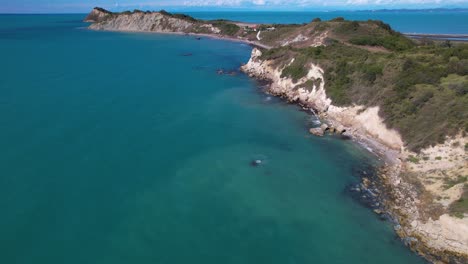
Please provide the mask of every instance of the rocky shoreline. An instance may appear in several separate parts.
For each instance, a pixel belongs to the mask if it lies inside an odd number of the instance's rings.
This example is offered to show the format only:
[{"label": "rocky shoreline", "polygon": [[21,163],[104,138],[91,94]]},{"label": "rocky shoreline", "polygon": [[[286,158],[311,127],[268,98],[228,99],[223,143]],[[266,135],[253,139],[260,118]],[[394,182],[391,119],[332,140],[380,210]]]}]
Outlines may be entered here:
[{"label": "rocky shoreline", "polygon": [[[276,69],[271,63],[260,59],[262,52],[257,49],[253,49],[251,58],[248,63],[242,66],[241,70],[251,77],[270,83],[265,90],[266,93],[283,98],[289,102],[300,105],[303,109],[311,112],[324,122],[320,127],[311,128],[309,132],[317,136],[322,136],[326,133],[346,135],[370,151],[383,161],[383,165],[376,169],[377,173],[372,177],[362,174],[362,183],[349,188],[350,194],[358,199],[382,218],[391,222],[396,233],[401,239],[403,243],[415,252],[433,263],[468,263],[468,252],[463,253],[466,241],[461,241],[461,251],[457,251],[458,248],[449,245],[444,249],[431,246],[430,239],[414,228],[415,221],[420,219],[419,212],[421,208],[420,200],[421,192],[416,186],[418,184],[405,177],[408,170],[406,162],[403,155],[404,149],[401,139],[386,141],[381,137],[373,135],[372,130],[366,128],[386,129],[383,124],[379,124],[378,111],[365,114],[365,119],[358,118],[364,112],[353,109],[341,109],[332,105],[324,90],[323,71],[316,65],[311,65],[309,73],[306,77],[295,82],[288,78],[281,76],[281,69]],[[312,88],[305,89],[304,84],[310,80],[314,81],[320,79],[319,85],[314,84]],[[394,135],[395,131],[380,131],[379,134],[388,135]],[[362,122],[372,122],[372,119],[376,124],[367,126]]]}]

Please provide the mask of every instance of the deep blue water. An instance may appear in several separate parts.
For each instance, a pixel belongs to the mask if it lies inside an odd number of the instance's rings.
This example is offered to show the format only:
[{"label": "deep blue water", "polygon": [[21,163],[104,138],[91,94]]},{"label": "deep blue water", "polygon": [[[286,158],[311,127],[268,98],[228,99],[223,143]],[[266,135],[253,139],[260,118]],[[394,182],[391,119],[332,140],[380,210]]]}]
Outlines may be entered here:
[{"label": "deep blue water", "polygon": [[[150,34],[133,34],[87,31],[78,15],[30,16],[0,16],[0,147],[0,263],[34,264],[113,263],[407,263],[422,263],[421,259],[404,247],[394,233],[390,223],[379,220],[377,216],[350,197],[346,191],[348,185],[360,181],[355,172],[376,161],[365,151],[348,141],[310,136],[307,131],[311,124],[311,117],[297,108],[262,94],[256,82],[241,74],[234,76],[216,75],[217,68],[236,69],[248,60],[251,47],[238,43],[205,39],[198,41],[190,37]],[[263,159],[263,165],[256,167],[250,166],[252,159]]]},{"label": "deep blue water", "polygon": [[444,34],[468,34],[468,11],[440,11],[436,12],[420,11],[411,12],[397,11],[390,12],[378,11],[335,11],[327,12],[310,11],[306,12],[187,12],[192,16],[202,19],[215,19],[222,18],[237,21],[260,23],[308,23],[317,16],[323,20],[327,20],[338,17],[342,17],[352,20],[369,20],[367,19],[381,20],[389,24],[398,31],[405,33],[421,33]]}]

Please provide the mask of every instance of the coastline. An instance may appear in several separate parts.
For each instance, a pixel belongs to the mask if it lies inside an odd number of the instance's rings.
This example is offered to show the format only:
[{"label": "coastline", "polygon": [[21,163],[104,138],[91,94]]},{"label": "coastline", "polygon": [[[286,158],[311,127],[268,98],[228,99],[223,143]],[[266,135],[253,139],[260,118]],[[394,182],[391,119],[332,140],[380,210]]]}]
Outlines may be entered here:
[{"label": "coastline", "polygon": [[[300,66],[309,73],[297,80],[282,75],[283,67],[275,66],[274,59],[264,61],[261,57],[263,49],[268,49],[272,47],[241,37],[231,37],[220,34],[220,30],[211,27],[209,33],[188,33],[188,21],[175,20],[171,16],[173,28],[154,24],[150,27],[138,20],[132,20],[132,27],[123,19],[114,24],[97,27],[89,26],[93,30],[138,33],[151,33],[210,38],[243,43],[254,47],[249,62],[241,67],[241,71],[253,78],[269,82],[268,88],[264,92],[282,98],[290,103],[296,104],[315,115],[328,125],[324,128],[311,128],[310,132],[320,136],[326,133],[343,134],[370,152],[384,163],[376,169],[379,173],[374,177],[362,176],[362,183],[353,189],[362,196],[370,196],[371,207],[377,215],[389,216],[394,225],[395,232],[399,235],[403,243],[422,256],[434,263],[468,263],[468,229],[465,237],[456,230],[468,228],[468,219],[463,213],[459,223],[449,214],[448,205],[458,200],[463,194],[461,187],[463,183],[457,185],[458,189],[452,190],[449,198],[445,198],[444,185],[447,180],[453,180],[456,175],[452,173],[455,166],[466,166],[468,176],[468,159],[455,153],[447,153],[447,148],[453,145],[455,139],[447,137],[444,143],[436,145],[430,155],[425,153],[430,147],[417,153],[407,151],[402,137],[398,131],[388,128],[379,114],[380,106],[367,107],[363,105],[355,105],[340,107],[334,105],[325,90],[325,73],[320,66],[315,64]],[[468,145],[468,140],[464,135],[456,139],[458,149]],[[316,46],[324,45],[319,37],[310,39],[307,45]],[[297,37],[286,42],[277,44],[282,46],[300,41],[302,38]],[[414,38],[423,38],[436,35],[424,34],[426,35],[415,35]],[[127,30],[130,28],[146,28],[146,30]],[[290,65],[295,61],[294,56],[289,63],[283,65]],[[432,178],[424,176],[429,175],[441,174]],[[319,133],[314,133],[312,129],[318,129]],[[440,156],[445,156],[442,161]],[[450,172],[448,178],[446,172]]]},{"label": "coastline", "polygon": [[[363,133],[353,131],[346,134],[357,147],[366,149],[372,155],[383,164],[373,168],[377,174],[373,177],[366,175],[361,175],[361,183],[358,187],[360,191],[358,193],[359,196],[371,193],[375,195],[371,200],[363,200],[361,197],[361,203],[369,205],[367,207],[383,219],[389,220],[405,245],[410,246],[405,240],[407,238],[403,232],[397,232],[395,227],[400,225],[398,214],[391,209],[393,206],[389,198],[392,194],[389,180],[386,176],[390,172],[395,177],[399,177],[402,164],[399,152],[384,144],[377,139]],[[252,41],[225,36],[206,34],[175,32],[155,32],[128,30],[103,30],[105,31],[114,32],[154,34],[175,35],[181,36],[204,37],[220,40],[243,43],[256,48],[270,49],[271,47]],[[309,113],[314,115],[315,109],[299,102],[293,102]],[[319,114],[319,119],[324,122],[335,124],[340,122],[330,117],[325,117]],[[287,101],[291,99],[271,92],[268,89],[261,92],[274,96],[278,96]],[[269,87],[273,81],[254,77],[257,81],[267,81]],[[88,30],[103,31],[98,29],[90,29]],[[352,192],[357,189],[350,188]],[[379,205],[373,206],[377,203]]]},{"label": "coastline", "polygon": [[468,34],[436,34],[416,33],[404,33],[402,34],[408,37],[408,38],[417,39],[427,39],[437,41],[442,41],[447,40],[459,42],[468,42]]},{"label": "coastline", "polygon": [[[324,122],[333,127],[344,127],[346,131],[344,135],[348,136],[357,144],[367,149],[379,159],[383,161],[383,165],[376,168],[378,174],[373,178],[366,175],[362,175],[362,183],[350,190],[358,193],[360,197],[371,197],[364,201],[373,211],[384,219],[389,219],[393,226],[396,233],[401,239],[403,243],[419,255],[434,263],[466,263],[468,259],[468,253],[465,249],[467,244],[462,238],[460,242],[452,237],[457,237],[456,231],[459,226],[450,225],[446,226],[442,225],[437,217],[446,219],[448,215],[437,215],[425,216],[426,205],[433,205],[420,202],[426,194],[421,188],[419,179],[413,179],[406,175],[413,173],[409,164],[408,155],[401,140],[386,141],[377,134],[388,134],[392,131],[385,127],[382,120],[378,117],[378,111],[368,111],[358,106],[350,107],[335,107],[326,95],[323,81],[318,87],[314,84],[313,91],[307,91],[299,87],[311,79],[323,79],[323,71],[316,65],[312,65],[308,75],[295,82],[286,77],[281,77],[282,70],[271,66],[269,61],[260,60],[261,51],[253,49],[250,61],[240,69],[253,78],[271,83],[265,92],[301,106],[305,110],[317,116]],[[371,129],[382,130],[372,134]],[[456,233],[447,233],[447,229]]]},{"label": "coastline", "polygon": [[214,39],[243,43],[251,46],[254,47],[265,49],[270,49],[273,47],[259,43],[255,41],[251,41],[246,39],[229,37],[230,36],[220,35],[207,34],[197,33],[171,32],[153,31],[149,31],[127,30],[108,30],[94,29],[87,27],[86,28],[87,30],[98,31],[116,32],[121,33],[130,33],[153,34],[174,35],[183,36],[204,37]]},{"label": "coastline", "polygon": [[[408,206],[407,199],[412,200],[417,200],[417,192],[412,184],[402,177],[404,171],[405,165],[400,152],[382,143],[377,139],[361,133],[352,132],[346,134],[357,147],[365,149],[383,164],[379,165],[374,165],[375,175],[363,174],[360,175],[360,184],[351,187],[348,191],[365,206],[367,207],[383,220],[388,222],[393,228],[396,235],[400,238],[401,242],[413,252],[432,263],[466,263],[467,255],[459,254],[435,249],[426,244],[421,237],[415,234],[412,230],[412,224],[410,215],[408,215],[408,211],[413,212],[419,209],[415,204]],[[333,123],[338,123],[335,119],[319,115],[320,122]],[[315,110],[296,102],[304,110],[312,115]],[[286,97],[265,91],[268,94],[279,97],[287,101],[290,101]]]}]

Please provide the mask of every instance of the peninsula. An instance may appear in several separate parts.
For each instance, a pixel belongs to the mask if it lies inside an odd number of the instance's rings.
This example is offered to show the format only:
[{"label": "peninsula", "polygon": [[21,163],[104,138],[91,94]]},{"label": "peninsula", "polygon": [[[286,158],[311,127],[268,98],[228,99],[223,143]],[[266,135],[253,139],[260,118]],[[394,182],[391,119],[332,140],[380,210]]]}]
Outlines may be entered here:
[{"label": "peninsula", "polygon": [[90,29],[96,30],[191,34],[242,41],[254,45],[250,60],[240,68],[249,76],[270,82],[265,92],[282,97],[309,110],[321,118],[323,125],[309,129],[311,133],[320,136],[330,133],[344,134],[363,144],[385,160],[386,165],[380,171],[378,179],[370,179],[363,177],[359,192],[379,196],[385,207],[373,210],[379,214],[388,214],[395,222],[394,229],[405,243],[415,251],[434,263],[468,263],[468,44],[422,38],[412,40],[380,21],[348,21],[340,17],[327,21],[312,18],[310,23],[301,24],[271,25],[246,23],[221,20],[203,21],[186,15],[169,13],[165,11],[153,12],[136,10],[132,12],[115,13],[96,7],[84,20],[91,23]]}]

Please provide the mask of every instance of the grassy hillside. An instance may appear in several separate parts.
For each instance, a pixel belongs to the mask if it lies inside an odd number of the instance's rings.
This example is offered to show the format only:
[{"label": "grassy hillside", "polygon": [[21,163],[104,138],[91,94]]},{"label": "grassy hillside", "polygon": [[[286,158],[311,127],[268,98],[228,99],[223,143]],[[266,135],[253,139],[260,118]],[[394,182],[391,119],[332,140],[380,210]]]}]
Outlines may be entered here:
[{"label": "grassy hillside", "polygon": [[381,107],[381,115],[389,127],[397,129],[402,135],[410,150],[417,151],[428,146],[443,142],[446,136],[452,136],[460,132],[466,133],[468,129],[468,44],[453,45],[449,43],[416,43],[394,31],[387,25],[377,21],[357,22],[346,21],[314,22],[308,25],[328,31],[327,47],[303,47],[291,45],[276,48],[263,52],[263,59],[273,59],[278,67],[283,67],[295,57],[295,62],[283,69],[283,76],[289,76],[296,80],[306,75],[309,62],[318,63],[325,71],[325,87],[334,104],[343,106],[357,104]]}]

